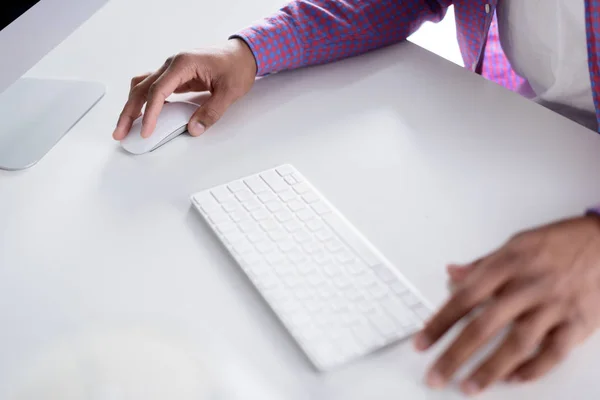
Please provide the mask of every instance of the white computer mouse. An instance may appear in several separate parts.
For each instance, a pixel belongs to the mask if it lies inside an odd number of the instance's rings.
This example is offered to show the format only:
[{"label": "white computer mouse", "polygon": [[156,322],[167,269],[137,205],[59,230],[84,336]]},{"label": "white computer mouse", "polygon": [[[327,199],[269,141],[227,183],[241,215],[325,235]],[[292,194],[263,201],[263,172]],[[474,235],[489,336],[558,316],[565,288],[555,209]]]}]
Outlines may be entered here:
[{"label": "white computer mouse", "polygon": [[141,134],[142,120],[142,116],[134,121],[128,135],[120,142],[122,147],[130,153],[137,155],[147,153],[154,150],[163,145],[187,130],[187,125],[191,117],[198,108],[197,104],[179,101],[173,102],[165,103],[161,111],[157,120],[156,127],[151,136],[147,138],[142,138]]}]

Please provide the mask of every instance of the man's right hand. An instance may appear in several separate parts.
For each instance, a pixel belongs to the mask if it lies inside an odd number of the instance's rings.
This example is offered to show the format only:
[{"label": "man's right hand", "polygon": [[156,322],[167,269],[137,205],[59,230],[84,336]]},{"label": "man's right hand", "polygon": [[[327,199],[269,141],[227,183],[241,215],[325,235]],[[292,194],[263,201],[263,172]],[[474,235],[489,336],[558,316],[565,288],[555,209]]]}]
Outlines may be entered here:
[{"label": "man's right hand", "polygon": [[193,136],[198,136],[215,123],[222,116],[229,106],[249,91],[255,81],[257,70],[255,58],[249,47],[240,39],[233,39],[221,46],[180,53],[168,59],[157,71],[132,78],[129,97],[119,118],[113,137],[117,140],[121,140],[127,136],[134,120],[140,116],[145,103],[146,107],[142,121],[141,137],[149,137],[155,129],[157,118],[166,99],[174,93],[211,91],[211,97],[199,107],[188,123],[188,131]]}]

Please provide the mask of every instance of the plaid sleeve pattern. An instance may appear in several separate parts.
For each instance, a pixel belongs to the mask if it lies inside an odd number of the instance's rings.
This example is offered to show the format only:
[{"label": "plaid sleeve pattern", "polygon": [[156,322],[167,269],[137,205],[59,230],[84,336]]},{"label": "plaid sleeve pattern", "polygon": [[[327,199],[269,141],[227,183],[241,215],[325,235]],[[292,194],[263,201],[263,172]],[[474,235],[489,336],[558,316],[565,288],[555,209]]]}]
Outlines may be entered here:
[{"label": "plaid sleeve pattern", "polygon": [[453,0],[348,0],[344,1],[332,0],[297,0],[289,3],[274,14],[232,36],[241,38],[249,45],[257,61],[259,76],[290,69],[330,62],[356,55],[406,39],[411,34],[425,21],[440,21]]}]

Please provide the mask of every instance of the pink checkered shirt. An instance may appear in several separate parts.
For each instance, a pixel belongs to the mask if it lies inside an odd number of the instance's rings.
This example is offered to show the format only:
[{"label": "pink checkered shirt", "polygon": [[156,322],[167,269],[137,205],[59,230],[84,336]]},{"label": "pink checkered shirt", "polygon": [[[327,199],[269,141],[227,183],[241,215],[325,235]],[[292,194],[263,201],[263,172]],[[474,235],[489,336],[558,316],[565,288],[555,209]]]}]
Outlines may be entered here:
[{"label": "pink checkered shirt", "polygon": [[[235,35],[245,41],[253,52],[257,62],[259,75],[265,75],[283,70],[330,62],[359,54],[404,40],[420,27],[423,22],[429,21],[436,22],[442,19],[450,5],[454,5],[458,41],[465,66],[471,70],[510,89],[521,93],[530,90],[528,83],[514,72],[500,45],[496,9],[499,0],[312,0],[297,0],[289,3],[272,15],[259,21]],[[585,0],[588,55],[590,75],[597,117],[600,127],[600,0]],[[600,214],[600,205],[592,210]]]}]

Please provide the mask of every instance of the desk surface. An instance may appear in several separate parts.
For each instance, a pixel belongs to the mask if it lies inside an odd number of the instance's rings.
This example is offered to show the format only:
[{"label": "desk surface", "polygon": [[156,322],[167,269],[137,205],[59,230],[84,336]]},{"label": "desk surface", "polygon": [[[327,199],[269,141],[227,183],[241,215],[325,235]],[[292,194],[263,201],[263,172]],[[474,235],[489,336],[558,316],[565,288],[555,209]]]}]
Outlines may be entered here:
[{"label": "desk surface", "polygon": [[[190,206],[189,195],[198,190],[285,162],[295,164],[436,305],[446,297],[445,263],[472,259],[500,244],[515,231],[575,213],[600,200],[600,139],[597,135],[409,43],[336,64],[272,76],[257,83],[251,94],[235,105],[220,123],[200,138],[181,137],[153,153],[133,158],[109,138],[126,95],[130,77],[161,64],[162,60],[178,50],[213,43],[281,4],[277,0],[213,2],[194,0],[173,0],[166,14],[163,0],[113,0],[34,68],[31,75],[91,78],[107,84],[107,95],[37,166],[27,171],[0,175],[0,399],[28,385],[31,399],[50,384],[61,391],[60,398],[119,398],[119,385],[143,383],[146,398],[193,398],[207,369],[224,383],[231,398],[352,400],[460,398],[456,391],[432,392],[422,386],[423,372],[440,348],[423,357],[405,342],[327,375],[315,372]],[[496,388],[482,398],[598,398],[600,339],[592,338],[549,378],[530,386]],[[69,376],[71,387],[57,388]]]}]

